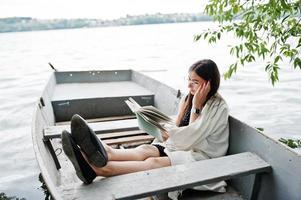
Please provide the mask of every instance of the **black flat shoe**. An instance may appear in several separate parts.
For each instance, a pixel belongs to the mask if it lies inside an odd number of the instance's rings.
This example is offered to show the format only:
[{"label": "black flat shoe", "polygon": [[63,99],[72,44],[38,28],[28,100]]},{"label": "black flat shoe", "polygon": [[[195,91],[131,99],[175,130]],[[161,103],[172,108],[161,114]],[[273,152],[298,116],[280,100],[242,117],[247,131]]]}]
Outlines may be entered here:
[{"label": "black flat shoe", "polygon": [[79,145],[81,149],[85,154],[90,163],[91,163],[98,167],[102,167],[106,165],[108,160],[107,152],[106,151],[100,140],[96,135],[94,131],[90,128],[85,120],[80,116],[76,114],[72,116],[71,123],[71,134],[73,138],[77,145]]},{"label": "black flat shoe", "polygon": [[96,174],[89,164],[87,163],[82,154],[80,151],[79,147],[77,146],[72,138],[70,133],[64,130],[61,135],[62,143],[63,150],[64,152],[72,163],[77,175],[80,180],[86,184],[91,184],[96,177]]}]

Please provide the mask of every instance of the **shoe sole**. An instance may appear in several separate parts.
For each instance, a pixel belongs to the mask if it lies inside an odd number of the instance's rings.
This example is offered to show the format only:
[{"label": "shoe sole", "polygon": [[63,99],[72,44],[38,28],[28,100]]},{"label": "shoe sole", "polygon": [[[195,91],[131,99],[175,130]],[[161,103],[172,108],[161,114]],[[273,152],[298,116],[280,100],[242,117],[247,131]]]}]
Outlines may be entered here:
[{"label": "shoe sole", "polygon": [[70,136],[68,132],[63,131],[61,141],[62,139],[62,145],[64,153],[68,156],[69,160],[71,161],[73,165],[77,175],[79,179],[83,182],[87,184],[89,184],[89,183],[85,178],[83,175],[82,171],[77,160],[75,153],[73,149],[73,147],[72,143],[70,139],[71,135]]},{"label": "shoe sole", "polygon": [[72,119],[72,121],[73,121],[77,120],[75,130],[72,130],[72,136],[77,144],[81,147],[81,149],[85,154],[90,163],[98,167],[104,167],[107,163],[107,159],[103,152],[100,152],[92,141],[92,137],[94,137],[93,141],[98,139],[96,135],[93,132],[88,125],[79,115],[75,115]]}]

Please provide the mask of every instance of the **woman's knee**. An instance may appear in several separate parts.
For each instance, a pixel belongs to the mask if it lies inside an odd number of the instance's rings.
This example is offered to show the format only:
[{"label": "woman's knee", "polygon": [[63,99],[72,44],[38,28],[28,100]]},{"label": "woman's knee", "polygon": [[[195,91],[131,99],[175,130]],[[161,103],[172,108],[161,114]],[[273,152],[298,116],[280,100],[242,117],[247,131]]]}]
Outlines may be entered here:
[{"label": "woman's knee", "polygon": [[153,145],[147,144],[143,144],[139,146],[136,148],[142,150],[148,151],[147,150],[151,149],[151,146]]},{"label": "woman's knee", "polygon": [[146,144],[144,144],[139,146],[138,145],[137,150],[138,150],[142,152],[146,155],[151,156],[157,156],[156,154],[160,155],[159,154],[159,151],[158,153],[156,147],[152,146],[154,145]]},{"label": "woman's knee", "polygon": [[158,168],[162,167],[169,166],[171,165],[169,160],[168,157],[163,157],[165,158],[159,157],[149,157],[151,158],[147,158],[145,161],[145,163],[149,168],[150,169]]}]

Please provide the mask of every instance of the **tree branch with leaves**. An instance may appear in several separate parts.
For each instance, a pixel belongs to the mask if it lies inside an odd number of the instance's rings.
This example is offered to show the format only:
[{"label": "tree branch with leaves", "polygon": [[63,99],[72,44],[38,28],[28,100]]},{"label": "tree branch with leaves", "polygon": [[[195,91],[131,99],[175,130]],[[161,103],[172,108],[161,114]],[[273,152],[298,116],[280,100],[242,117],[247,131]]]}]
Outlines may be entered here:
[{"label": "tree branch with leaves", "polygon": [[301,51],[301,0],[246,0],[242,1],[238,0],[210,0],[205,8],[205,13],[212,17],[214,21],[220,23],[216,30],[209,29],[194,37],[195,41],[202,39],[206,40],[210,43],[215,43],[220,40],[223,34],[227,33],[231,33],[236,37],[240,39],[238,44],[231,46],[230,54],[236,57],[235,63],[231,64],[224,76],[225,80],[229,78],[237,71],[238,67],[243,66],[248,63],[251,63],[261,58],[265,61],[265,70],[268,74],[273,85],[279,80],[278,72],[280,68],[279,62],[288,58],[291,65],[295,69],[301,69],[301,61],[300,57]]}]

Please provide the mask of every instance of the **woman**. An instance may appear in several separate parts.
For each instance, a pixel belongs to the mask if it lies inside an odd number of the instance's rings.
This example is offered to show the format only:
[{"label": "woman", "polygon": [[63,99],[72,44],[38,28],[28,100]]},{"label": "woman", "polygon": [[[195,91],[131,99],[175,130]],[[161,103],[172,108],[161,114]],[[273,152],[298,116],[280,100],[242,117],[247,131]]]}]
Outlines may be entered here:
[{"label": "woman", "polygon": [[[155,141],[149,145],[142,145],[134,149],[114,149],[99,140],[96,136],[94,132],[79,115],[74,115],[71,121],[71,134],[65,131],[62,134],[62,142],[64,151],[71,161],[76,171],[78,176],[83,182],[88,184],[92,182],[96,176],[112,176],[163,167],[191,162],[204,159],[208,159],[218,157],[225,155],[228,147],[228,137],[229,133],[228,126],[228,108],[225,102],[217,92],[219,87],[220,79],[220,75],[216,64],[210,60],[200,60],[191,66],[189,70],[188,82],[189,94],[181,101],[175,127],[171,128],[168,132],[163,133],[165,141],[162,144]],[[215,187],[211,184],[207,189],[217,189],[221,186],[226,186],[224,182]]]}]

